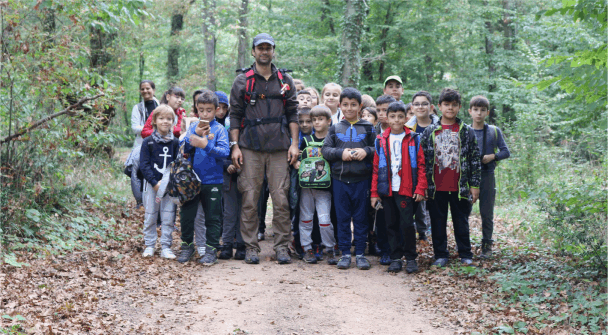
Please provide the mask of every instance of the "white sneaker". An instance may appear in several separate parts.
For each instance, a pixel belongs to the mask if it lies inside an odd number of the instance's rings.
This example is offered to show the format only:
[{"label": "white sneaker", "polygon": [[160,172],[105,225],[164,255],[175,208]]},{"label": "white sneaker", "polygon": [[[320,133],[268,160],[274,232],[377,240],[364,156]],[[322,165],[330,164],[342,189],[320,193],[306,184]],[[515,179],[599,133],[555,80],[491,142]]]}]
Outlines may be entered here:
[{"label": "white sneaker", "polygon": [[161,257],[167,259],[175,259],[176,257],[172,250],[169,248],[163,248],[161,251]]},{"label": "white sneaker", "polygon": [[153,257],[155,250],[155,248],[153,247],[146,247],[143,253],[142,257]]},{"label": "white sneaker", "polygon": [[203,257],[204,256],[206,251],[206,247],[202,246],[204,247],[197,247],[197,251],[200,257]]}]

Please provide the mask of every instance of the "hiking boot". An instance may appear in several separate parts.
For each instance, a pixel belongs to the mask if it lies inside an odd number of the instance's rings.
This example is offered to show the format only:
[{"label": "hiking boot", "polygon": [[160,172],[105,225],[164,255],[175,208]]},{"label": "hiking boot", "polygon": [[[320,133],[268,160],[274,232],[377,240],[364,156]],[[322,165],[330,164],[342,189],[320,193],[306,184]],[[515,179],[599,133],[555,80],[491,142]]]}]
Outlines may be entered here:
[{"label": "hiking boot", "polygon": [[161,258],[170,259],[175,259],[176,257],[172,250],[169,248],[162,248],[161,253]]},{"label": "hiking boot", "polygon": [[155,248],[153,247],[146,247],[143,253],[142,257],[146,258],[147,257],[153,257],[153,256],[155,252]]},{"label": "hiking boot", "polygon": [[360,270],[369,270],[371,267],[370,263],[364,255],[357,255],[356,258],[356,267]]},{"label": "hiking boot", "polygon": [[380,259],[380,261],[379,261],[381,265],[389,265],[393,262],[392,261],[389,254],[383,254]]},{"label": "hiking boot", "polygon": [[473,264],[473,263],[472,259],[466,258],[462,258],[460,261],[462,265],[467,266],[472,266]]},{"label": "hiking boot", "polygon": [[416,272],[420,269],[418,269],[417,261],[415,260],[407,260],[405,269],[407,273],[411,273]]},{"label": "hiking boot", "polygon": [[423,241],[428,242],[428,239],[425,233],[424,232],[420,232],[422,233],[419,233],[419,241]]},{"label": "hiking boot", "polygon": [[200,247],[197,247],[197,252],[199,256],[199,257],[203,257],[205,255],[206,251],[206,247],[204,246]]},{"label": "hiking boot", "polygon": [[199,260],[199,263],[205,266],[211,266],[217,263],[218,263],[217,253],[217,249],[210,246],[207,246],[205,255]]},{"label": "hiking boot", "polygon": [[448,264],[448,259],[446,258],[439,258],[435,260],[436,261],[432,263],[431,266],[444,267]]},{"label": "hiking boot", "polygon": [[304,259],[305,262],[311,264],[315,264],[317,263],[317,259],[312,249],[310,249],[305,252]]},{"label": "hiking boot", "polygon": [[339,262],[338,261],[335,256],[335,252],[333,248],[329,249],[328,247],[328,251],[326,253],[327,263],[330,265],[335,265]]},{"label": "hiking boot", "polygon": [[179,256],[177,257],[177,261],[181,263],[183,263],[188,262],[193,255],[195,251],[194,244],[192,243],[189,244],[185,242],[182,242],[181,246],[181,250]]},{"label": "hiking boot", "polygon": [[219,259],[227,260],[233,257],[233,249],[231,244],[225,244],[224,246],[223,244],[219,257]]},{"label": "hiking boot", "polygon": [[491,258],[492,254],[492,244],[494,243],[490,242],[482,241],[481,253],[479,257],[483,259],[487,259]]},{"label": "hiking boot", "polygon": [[350,268],[351,262],[351,255],[349,254],[343,254],[341,258],[338,260],[337,264],[337,268],[340,269],[346,269]]},{"label": "hiking boot", "polygon": [[260,259],[259,258],[257,250],[253,249],[246,249],[246,251],[245,262],[248,264],[259,264]]},{"label": "hiking boot", "polygon": [[261,232],[259,232],[257,236],[258,237],[258,241],[262,241],[265,240],[265,234]]},{"label": "hiking boot", "polygon": [[403,266],[403,263],[401,259],[394,259],[396,260],[392,260],[389,266],[387,271],[390,273],[397,273],[401,271]]},{"label": "hiking boot", "polygon": [[280,264],[286,264],[291,263],[291,257],[289,256],[289,252],[287,248],[285,247],[281,247],[277,249],[276,253],[277,263]]},{"label": "hiking boot", "polygon": [[237,243],[236,253],[235,251],[234,258],[236,260],[244,260],[246,256],[246,249],[245,245],[238,245]]}]

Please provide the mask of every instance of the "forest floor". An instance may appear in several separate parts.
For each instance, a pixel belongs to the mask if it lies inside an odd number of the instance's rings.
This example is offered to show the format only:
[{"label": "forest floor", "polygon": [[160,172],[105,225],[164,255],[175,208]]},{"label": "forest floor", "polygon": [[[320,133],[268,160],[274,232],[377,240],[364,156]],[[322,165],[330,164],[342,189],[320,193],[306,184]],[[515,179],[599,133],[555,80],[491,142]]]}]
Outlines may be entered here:
[{"label": "forest floor", "polygon": [[[591,333],[606,326],[606,285],[598,280],[580,279],[576,272],[570,277],[565,274],[544,272],[546,268],[562,268],[566,258],[551,255],[524,244],[513,238],[512,228],[500,218],[495,220],[496,258],[486,262],[476,261],[473,267],[459,266],[450,222],[448,228],[451,255],[450,264],[446,269],[431,268],[432,248],[426,241],[418,244],[420,272],[413,274],[389,274],[375,256],[370,256],[371,270],[339,270],[324,262],[311,266],[296,258],[288,265],[277,265],[272,248],[272,210],[268,211],[266,240],[261,242],[262,252],[260,265],[249,265],[241,261],[223,260],[211,267],[202,267],[194,259],[184,265],[160,258],[158,253],[151,259],[141,258],[143,212],[133,209],[131,204],[109,202],[105,208],[87,208],[90,214],[105,221],[116,220],[107,233],[117,238],[100,237],[83,242],[81,251],[61,255],[20,252],[18,260],[25,266],[0,265],[0,332],[36,334],[181,334],[185,333],[230,335],[249,334],[444,334],[473,333],[550,334]],[[470,222],[471,236],[477,243],[481,232],[481,223],[478,215],[472,215]],[[177,252],[180,240],[177,230],[173,235],[173,249]],[[585,323],[577,321],[579,316],[585,316]],[[542,277],[542,282],[533,281]]]}]

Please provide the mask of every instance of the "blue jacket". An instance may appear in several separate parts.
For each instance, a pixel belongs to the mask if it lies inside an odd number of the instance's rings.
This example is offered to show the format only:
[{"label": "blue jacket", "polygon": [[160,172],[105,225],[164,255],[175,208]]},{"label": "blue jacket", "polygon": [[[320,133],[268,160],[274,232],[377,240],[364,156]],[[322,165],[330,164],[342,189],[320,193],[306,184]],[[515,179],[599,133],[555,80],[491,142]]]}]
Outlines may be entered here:
[{"label": "blue jacket", "polygon": [[207,145],[204,149],[193,147],[190,143],[190,136],[194,134],[199,121],[196,121],[191,124],[187,134],[183,139],[181,143],[185,143],[184,152],[193,154],[193,166],[194,170],[198,175],[201,180],[201,184],[205,185],[216,184],[223,184],[223,160],[230,154],[228,134],[225,128],[218,122],[214,119],[210,124],[211,133],[214,134],[214,138],[209,140]]},{"label": "blue jacket", "polygon": [[153,186],[159,183],[163,176],[162,172],[164,168],[168,168],[177,156],[179,149],[179,142],[176,138],[172,142],[164,143],[160,143],[155,141],[152,136],[150,136],[143,140],[140,153],[140,163],[139,168],[147,182]]}]

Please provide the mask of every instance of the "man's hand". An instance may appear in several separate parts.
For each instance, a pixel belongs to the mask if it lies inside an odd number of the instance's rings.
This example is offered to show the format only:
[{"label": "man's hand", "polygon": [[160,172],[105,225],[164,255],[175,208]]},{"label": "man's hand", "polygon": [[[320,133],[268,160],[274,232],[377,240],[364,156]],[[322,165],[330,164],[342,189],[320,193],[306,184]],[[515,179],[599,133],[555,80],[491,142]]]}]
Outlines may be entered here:
[{"label": "man's hand", "polygon": [[301,163],[302,162],[298,161],[292,166],[296,169],[300,169],[299,168],[301,164]]},{"label": "man's hand", "polygon": [[426,198],[422,195],[418,194],[414,194],[413,200],[414,198],[415,202],[420,202],[424,200]]},{"label": "man's hand", "polygon": [[352,156],[354,160],[362,161],[367,156],[367,152],[363,149],[361,148],[357,148],[355,149],[351,149],[355,151],[355,152]]},{"label": "man's hand", "polygon": [[353,158],[351,152],[352,149],[346,148],[343,150],[342,159],[344,161],[351,161]]},{"label": "man's hand", "polygon": [[299,149],[297,145],[292,144],[289,148],[288,151],[288,161],[290,165],[294,165],[297,160],[299,156]]},{"label": "man's hand", "polygon": [[157,192],[158,192],[160,186],[160,182],[158,182],[153,188],[154,191]]},{"label": "man's hand", "polygon": [[230,174],[233,174],[237,172],[237,168],[232,164],[227,168],[227,172]]},{"label": "man's hand", "polygon": [[472,196],[472,204],[473,204],[479,199],[480,189],[478,188],[470,188],[470,192]]},{"label": "man's hand", "polygon": [[192,135],[194,136],[190,136],[190,144],[195,147],[203,149],[207,146],[208,142],[207,136],[200,137],[198,136]]},{"label": "man's hand", "polygon": [[242,168],[243,160],[243,156],[241,151],[237,144],[233,146],[231,156],[233,165],[237,168],[235,169],[240,169]]},{"label": "man's hand", "polygon": [[482,159],[482,163],[485,164],[487,164],[494,160],[495,160],[495,154],[490,154],[488,155],[484,155]]},{"label": "man's hand", "polygon": [[380,201],[380,198],[378,197],[372,197],[370,198],[371,202],[371,205],[374,210],[376,206],[376,203]]}]

